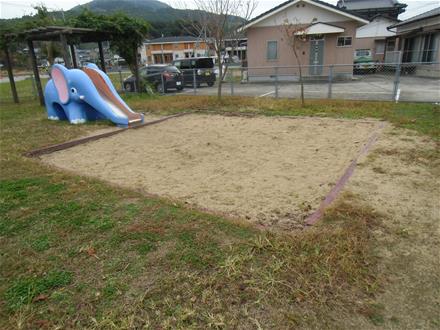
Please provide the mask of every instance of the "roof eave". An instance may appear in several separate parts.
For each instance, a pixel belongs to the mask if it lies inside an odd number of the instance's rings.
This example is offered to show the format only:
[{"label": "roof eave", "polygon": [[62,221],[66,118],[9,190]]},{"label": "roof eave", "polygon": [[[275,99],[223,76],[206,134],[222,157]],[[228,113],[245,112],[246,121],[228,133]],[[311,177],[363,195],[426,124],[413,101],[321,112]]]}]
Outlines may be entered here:
[{"label": "roof eave", "polygon": [[413,20],[406,22],[408,21],[403,21],[393,25],[388,28],[394,28],[403,26],[417,22],[427,19],[430,19],[439,16],[440,18],[440,14],[436,14],[434,15]]},{"label": "roof eave", "polygon": [[316,6],[322,8],[336,12],[344,16],[350,17],[354,20],[361,22],[367,25],[370,21],[342,10],[338,8],[332,8],[330,4],[326,5],[321,4],[318,2],[311,0],[295,0],[293,1],[289,1],[282,5],[276,10],[272,9],[263,14],[259,17],[255,19],[238,29],[239,33],[240,32],[245,30],[275,14],[282,11],[300,1],[304,1],[308,3]]}]

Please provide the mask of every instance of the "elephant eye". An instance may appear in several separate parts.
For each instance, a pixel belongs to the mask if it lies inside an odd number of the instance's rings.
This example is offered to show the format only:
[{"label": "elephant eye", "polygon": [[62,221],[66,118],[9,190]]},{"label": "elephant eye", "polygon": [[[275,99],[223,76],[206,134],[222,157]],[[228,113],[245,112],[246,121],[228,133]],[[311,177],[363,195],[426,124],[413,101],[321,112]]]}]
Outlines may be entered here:
[{"label": "elephant eye", "polygon": [[77,92],[76,88],[73,88],[72,86],[71,91],[72,93],[76,94]]}]

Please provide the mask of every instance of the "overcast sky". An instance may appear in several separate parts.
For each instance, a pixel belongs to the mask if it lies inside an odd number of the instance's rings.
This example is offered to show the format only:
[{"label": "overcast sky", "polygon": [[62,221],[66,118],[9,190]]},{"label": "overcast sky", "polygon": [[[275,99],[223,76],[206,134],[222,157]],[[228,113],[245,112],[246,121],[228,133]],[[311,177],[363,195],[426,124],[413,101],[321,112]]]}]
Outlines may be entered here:
[{"label": "overcast sky", "polygon": [[[32,6],[38,4],[42,3],[52,10],[67,10],[79,4],[84,4],[89,2],[92,0],[10,0],[0,0],[0,18],[9,18],[20,17],[27,14],[32,14],[33,12]],[[440,0],[403,0],[399,1],[408,4],[407,11],[398,18],[405,19],[434,8],[440,6]],[[285,0],[259,0],[257,9],[255,13],[255,16],[260,14],[270,9],[279,4],[285,2]],[[174,7],[177,7],[175,3],[186,3],[188,7],[191,7],[192,0],[163,0],[161,1],[169,4]],[[333,4],[337,4],[337,0],[326,0],[326,2]]]}]

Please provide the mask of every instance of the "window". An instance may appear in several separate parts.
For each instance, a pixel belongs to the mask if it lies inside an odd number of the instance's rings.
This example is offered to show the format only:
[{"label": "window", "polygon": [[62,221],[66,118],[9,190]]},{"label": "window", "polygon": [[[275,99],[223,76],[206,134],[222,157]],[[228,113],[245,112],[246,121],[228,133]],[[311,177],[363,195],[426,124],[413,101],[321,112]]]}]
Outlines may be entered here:
[{"label": "window", "polygon": [[352,37],[348,36],[341,36],[337,38],[337,47],[350,47],[352,44]]},{"label": "window", "polygon": [[423,45],[422,58],[422,62],[432,62],[434,59],[434,44],[435,40],[434,38],[434,34],[431,33],[424,36],[423,37]]},{"label": "window", "polygon": [[267,60],[277,60],[278,58],[278,42],[276,41],[268,41],[267,44]]},{"label": "window", "polygon": [[164,71],[171,72],[178,72],[176,73],[180,72],[179,69],[174,66],[168,66],[164,68]]},{"label": "window", "polygon": [[369,49],[357,49],[355,52],[355,56],[358,57],[371,57],[371,50]]},{"label": "window", "polygon": [[378,54],[384,54],[385,46],[385,41],[383,40],[377,40],[376,43],[375,53]]},{"label": "window", "polygon": [[213,68],[214,66],[213,62],[211,58],[202,58],[197,60],[196,68]]},{"label": "window", "polygon": [[184,61],[181,61],[179,69],[186,70],[190,69],[191,68],[190,65],[190,61],[186,60],[182,60]]}]

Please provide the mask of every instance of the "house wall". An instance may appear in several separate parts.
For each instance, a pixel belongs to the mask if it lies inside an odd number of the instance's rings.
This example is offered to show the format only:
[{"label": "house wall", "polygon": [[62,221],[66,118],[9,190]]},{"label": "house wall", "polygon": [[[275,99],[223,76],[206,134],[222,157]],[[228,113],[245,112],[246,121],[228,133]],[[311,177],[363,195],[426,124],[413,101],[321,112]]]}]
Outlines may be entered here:
[{"label": "house wall", "polygon": [[181,58],[185,58],[187,55],[184,54],[194,54],[195,58],[196,57],[206,56],[206,52],[209,48],[206,42],[201,41],[197,43],[195,42],[178,42],[174,43],[152,44],[147,44],[145,48],[147,63],[150,64],[154,64],[156,63],[154,55],[162,54],[169,54],[168,58],[176,59]]},{"label": "house wall", "polygon": [[[265,19],[256,22],[247,29],[248,45],[248,58],[249,76],[255,75],[256,76],[273,75],[276,67],[296,66],[298,65],[292,49],[284,39],[282,24],[287,20],[290,24],[308,25],[311,23],[322,23],[332,25],[346,29],[343,33],[328,33],[324,34],[324,38],[323,71],[318,75],[323,76],[328,75],[329,69],[325,66],[337,64],[347,64],[347,66],[339,66],[334,68],[335,75],[352,75],[353,58],[355,46],[356,29],[365,24],[360,21],[346,15],[346,14],[319,4],[306,1],[298,1],[290,4],[286,7],[280,9]],[[302,43],[298,51],[301,63],[304,66],[303,75],[309,75],[310,66],[311,45],[310,36],[308,36],[307,41]],[[275,60],[267,60],[267,41],[278,41],[278,58]],[[348,36],[352,38],[352,45],[345,47],[337,47],[337,36]],[[294,77],[298,75],[298,70],[291,68],[279,68],[278,72],[289,77]],[[252,68],[260,67],[260,69],[252,69]]]},{"label": "house wall", "polygon": [[[283,40],[283,34],[282,27],[278,26],[271,27],[252,27],[247,30],[248,42],[248,67],[266,67],[266,70],[261,69],[253,71],[262,73],[265,72],[273,72],[273,69],[267,67],[282,66],[296,66],[298,65],[292,50],[286,41]],[[347,64],[351,66],[335,68],[335,72],[352,72],[352,67],[355,38],[355,34],[358,24],[353,21],[344,21],[342,22],[333,22],[334,25],[345,28],[345,32],[338,34],[326,34],[324,37],[324,65],[341,64]],[[310,64],[310,40],[309,39],[301,44],[299,51],[301,63],[306,66]],[[278,41],[278,60],[267,60],[267,41]],[[352,46],[344,47],[337,47],[337,36],[352,36]],[[329,74],[327,68],[324,68],[323,75]],[[309,68],[305,68],[306,74]]]}]

